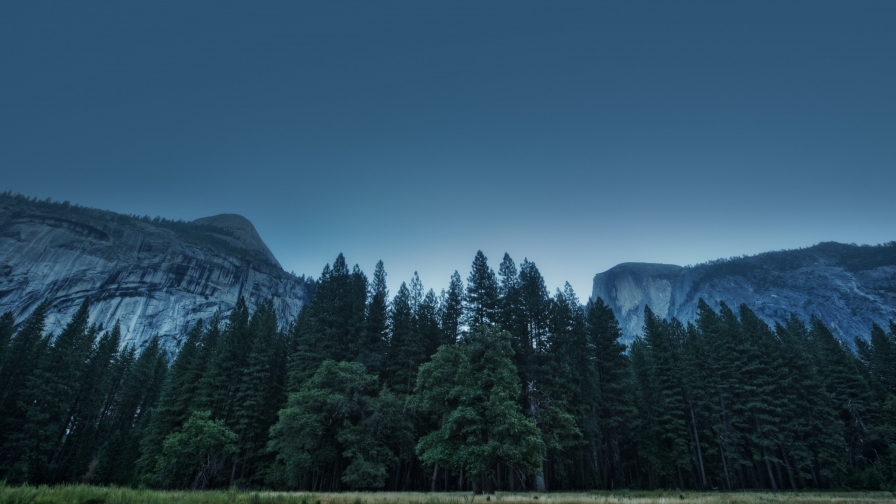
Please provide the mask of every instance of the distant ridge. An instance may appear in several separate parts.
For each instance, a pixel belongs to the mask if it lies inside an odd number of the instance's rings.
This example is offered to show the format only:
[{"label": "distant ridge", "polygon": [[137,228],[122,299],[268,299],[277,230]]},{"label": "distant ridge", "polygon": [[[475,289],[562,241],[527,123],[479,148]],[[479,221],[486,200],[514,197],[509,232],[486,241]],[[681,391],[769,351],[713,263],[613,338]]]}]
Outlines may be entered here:
[{"label": "distant ridge", "polygon": [[612,308],[618,319],[626,339],[630,340],[642,332],[644,307],[649,306],[654,313],[666,318],[674,317],[684,322],[695,320],[698,299],[702,298],[716,309],[722,301],[734,308],[743,302],[769,323],[782,321],[792,313],[805,320],[817,315],[842,341],[852,344],[855,337],[868,338],[873,323],[884,326],[892,319],[896,320],[896,242],[873,246],[825,242],[806,248],[762,253],[754,256],[718,260],[687,267],[644,263],[623,263],[594,276],[592,298],[600,297]]}]

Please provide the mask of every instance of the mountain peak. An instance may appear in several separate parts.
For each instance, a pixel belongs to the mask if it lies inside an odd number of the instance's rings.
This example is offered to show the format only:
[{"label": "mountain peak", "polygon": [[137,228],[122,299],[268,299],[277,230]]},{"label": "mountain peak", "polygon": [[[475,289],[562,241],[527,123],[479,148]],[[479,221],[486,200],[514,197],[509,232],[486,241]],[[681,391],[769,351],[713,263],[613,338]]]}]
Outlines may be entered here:
[{"label": "mountain peak", "polygon": [[240,215],[226,213],[200,218],[191,222],[194,224],[216,227],[229,232],[225,235],[221,235],[221,237],[237,246],[249,249],[259,253],[269,260],[272,264],[282,268],[276,258],[261,238],[253,224],[246,218]]}]

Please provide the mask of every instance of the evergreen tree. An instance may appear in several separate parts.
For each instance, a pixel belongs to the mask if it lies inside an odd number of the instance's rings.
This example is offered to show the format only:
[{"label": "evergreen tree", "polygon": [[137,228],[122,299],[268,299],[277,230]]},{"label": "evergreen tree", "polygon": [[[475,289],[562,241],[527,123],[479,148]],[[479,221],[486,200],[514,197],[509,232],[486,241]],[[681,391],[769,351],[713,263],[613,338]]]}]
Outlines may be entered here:
[{"label": "evergreen tree", "polygon": [[[37,360],[41,354],[44,327],[49,301],[44,301],[37,306],[23,323],[21,327],[11,340],[0,364],[0,419],[9,419],[15,416],[19,394],[23,391],[27,375],[36,367]],[[5,426],[0,431],[8,433],[11,426]],[[0,441],[4,435],[0,433]]]},{"label": "evergreen tree", "polygon": [[587,360],[578,366],[582,377],[583,403],[587,417],[593,422],[590,429],[600,449],[596,450],[605,461],[597,466],[602,469],[601,481],[603,488],[618,488],[624,485],[622,450],[624,436],[636,427],[636,412],[631,394],[633,386],[625,345],[620,342],[622,334],[614,314],[601,298],[589,301],[585,310],[585,326],[586,342],[583,353]]},{"label": "evergreen tree", "polygon": [[463,313],[464,287],[459,273],[456,271],[452,274],[449,286],[448,291],[443,291],[441,305],[442,306],[440,323],[442,334],[442,344],[455,344],[460,336]]},{"label": "evergreen tree", "polygon": [[85,300],[58,337],[53,340],[49,347],[26,378],[22,393],[18,399],[20,409],[24,414],[20,427],[10,435],[10,439],[7,443],[10,459],[14,461],[9,473],[13,481],[52,482],[55,456],[68,431],[75,394],[86,370],[89,357],[97,329],[88,327],[89,305]]},{"label": "evergreen tree", "polygon": [[[509,254],[505,252],[502,262],[499,267],[498,275],[500,279],[499,289],[498,316],[498,324],[513,335],[521,334],[525,331],[520,330],[521,317],[520,283],[519,274],[516,266]],[[515,354],[521,355],[520,343],[516,337],[513,342]]]},{"label": "evergreen tree", "polygon": [[[355,425],[365,417],[377,392],[377,378],[367,372],[360,363],[336,362],[327,359],[303,386],[301,390],[290,394],[286,407],[279,411],[279,419],[270,431],[269,449],[276,454],[280,475],[287,486],[315,491],[339,489],[346,466],[343,454],[348,449],[339,441],[343,430]],[[372,482],[378,483],[382,473],[378,467],[362,469],[355,466],[358,471],[349,477],[350,481],[363,487]],[[374,450],[374,459],[361,459],[364,462],[382,461]],[[352,452],[348,455],[356,460],[356,455],[365,455]]]},{"label": "evergreen tree", "polygon": [[8,349],[11,338],[15,331],[15,321],[12,312],[7,311],[0,316],[0,375],[2,375],[2,368],[4,361],[4,357]]},{"label": "evergreen tree", "polygon": [[343,255],[339,254],[332,266],[326,265],[321,275],[314,297],[302,312],[294,328],[295,333],[290,337],[295,343],[295,350],[290,363],[290,380],[297,388],[312,375],[323,360],[354,360],[367,352],[367,346],[365,342],[367,301],[367,279],[356,265],[350,273]]},{"label": "evergreen tree", "polygon": [[[820,368],[824,370],[823,376],[827,393],[832,396],[835,410],[841,421],[843,437],[846,442],[846,465],[853,469],[862,457],[866,436],[871,426],[871,410],[874,406],[874,399],[869,384],[858,371],[859,362],[833,335],[827,327],[818,319],[813,317],[810,322],[810,340],[814,346]],[[831,485],[838,474],[831,468],[821,468],[821,476],[827,479],[827,486]]]},{"label": "evergreen tree", "polygon": [[406,394],[413,390],[413,383],[416,373],[416,367],[423,358],[419,355],[422,348],[417,334],[415,316],[412,305],[412,294],[403,281],[397,294],[392,301],[391,322],[391,335],[389,345],[389,355],[387,365],[387,383],[395,390]]},{"label": "evergreen tree", "polygon": [[527,472],[538,470],[545,446],[538,440],[538,430],[534,423],[523,415],[516,400],[521,391],[516,371],[513,364],[509,333],[480,325],[478,329],[464,336],[460,344],[455,346],[441,346],[430,362],[421,366],[413,399],[415,407],[426,413],[440,418],[438,429],[423,436],[417,446],[417,453],[424,462],[430,465],[439,464],[469,474],[475,492],[492,491],[496,478],[494,469],[499,462]]},{"label": "evergreen tree", "polygon": [[67,431],[53,457],[53,481],[73,481],[88,472],[89,466],[95,457],[101,441],[97,436],[98,424],[104,400],[113,378],[114,362],[120,342],[120,329],[117,323],[111,332],[105,332],[95,344],[88,358],[87,366],[70,407]]},{"label": "evergreen tree", "polygon": [[473,262],[471,272],[467,281],[466,294],[464,298],[464,321],[471,330],[483,324],[497,323],[498,293],[498,286],[496,277],[494,272],[488,265],[486,256],[478,250]]},{"label": "evergreen tree", "polygon": [[198,410],[209,411],[214,419],[222,419],[229,425],[233,425],[236,394],[242,370],[245,366],[252,347],[253,339],[249,329],[250,314],[244,298],[240,297],[230,315],[223,331],[209,358],[209,362],[201,380],[193,409]]},{"label": "evergreen tree", "polygon": [[520,267],[519,284],[519,317],[520,323],[516,329],[521,332],[515,337],[520,352],[516,360],[521,373],[521,379],[527,384],[536,378],[539,361],[544,355],[547,349],[547,339],[550,328],[550,311],[551,307],[550,298],[542,276],[534,263],[525,259]]},{"label": "evergreen tree", "polygon": [[383,365],[389,334],[389,302],[385,269],[382,261],[378,261],[374,272],[366,315],[366,347],[358,356],[357,361],[362,363],[373,371],[378,371]]},{"label": "evergreen tree", "polygon": [[231,485],[236,480],[263,483],[262,469],[267,464],[265,448],[268,438],[268,430],[276,421],[278,411],[286,401],[285,386],[286,376],[285,339],[277,327],[277,317],[271,300],[266,300],[253,315],[248,328],[252,339],[252,347],[245,366],[241,370],[240,380],[236,389],[233,429],[238,436],[236,457],[232,464]]},{"label": "evergreen tree", "polygon": [[96,470],[96,477],[102,483],[132,484],[136,476],[137,462],[141,455],[141,441],[146,434],[155,406],[159,399],[168,369],[166,352],[159,346],[158,338],[152,338],[139,356],[134,359],[132,351],[127,350],[124,358],[133,362],[127,366],[109,412],[105,420],[107,438],[100,450]]},{"label": "evergreen tree", "polygon": [[[161,449],[165,437],[184,424],[192,412],[192,406],[196,399],[196,391],[202,376],[203,367],[199,361],[205,328],[201,318],[193,327],[172,364],[162,388],[158,404],[141,442],[142,455],[138,465],[143,471],[152,471],[156,463],[155,459]],[[125,363],[131,358],[124,358]]]}]

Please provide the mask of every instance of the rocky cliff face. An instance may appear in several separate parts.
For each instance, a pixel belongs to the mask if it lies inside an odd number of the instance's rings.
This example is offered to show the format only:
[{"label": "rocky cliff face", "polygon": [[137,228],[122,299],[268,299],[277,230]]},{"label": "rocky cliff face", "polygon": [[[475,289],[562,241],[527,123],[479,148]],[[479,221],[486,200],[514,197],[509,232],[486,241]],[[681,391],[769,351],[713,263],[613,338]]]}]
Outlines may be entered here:
[{"label": "rocky cliff face", "polygon": [[625,337],[629,341],[642,332],[645,305],[659,316],[687,321],[695,320],[698,299],[702,298],[717,310],[721,301],[735,309],[743,302],[770,324],[786,319],[792,312],[807,322],[811,315],[817,316],[840,338],[851,345],[855,336],[868,339],[872,322],[884,326],[891,319],[896,320],[896,242],[879,246],[860,246],[835,243],[823,243],[805,249],[765,253],[756,256],[717,261],[691,267],[658,264],[624,263],[594,277],[592,298],[600,297],[611,307],[618,318]]},{"label": "rocky cliff face", "polygon": [[226,315],[242,295],[252,310],[266,298],[272,298],[282,326],[294,319],[304,304],[307,290],[304,279],[284,272],[250,222],[241,216],[228,214],[200,219],[192,223],[140,218],[64,204],[32,201],[3,194],[0,198],[0,312],[10,311],[21,321],[45,298],[51,301],[47,330],[58,333],[84,299],[91,300],[91,321],[109,327],[118,322],[121,326],[124,344],[144,345],[153,336],[158,335],[164,347],[172,354],[178,349],[186,332],[199,318],[208,319],[220,307]]}]

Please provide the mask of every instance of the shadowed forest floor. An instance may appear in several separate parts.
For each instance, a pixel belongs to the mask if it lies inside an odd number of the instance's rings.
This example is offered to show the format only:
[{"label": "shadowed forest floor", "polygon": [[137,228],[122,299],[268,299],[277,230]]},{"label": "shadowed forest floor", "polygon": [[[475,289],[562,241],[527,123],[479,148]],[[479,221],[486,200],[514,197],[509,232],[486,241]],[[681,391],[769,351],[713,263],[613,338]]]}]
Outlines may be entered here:
[{"label": "shadowed forest floor", "polygon": [[724,493],[716,492],[626,491],[575,493],[499,493],[489,496],[466,493],[363,492],[321,493],[215,491],[161,491],[79,485],[48,487],[23,486],[19,487],[5,486],[0,481],[0,504],[144,504],[167,503],[202,504],[393,504],[476,504],[485,502],[507,504],[672,504],[686,502],[706,504],[880,504],[896,502],[896,495],[892,492],[742,492]]}]

